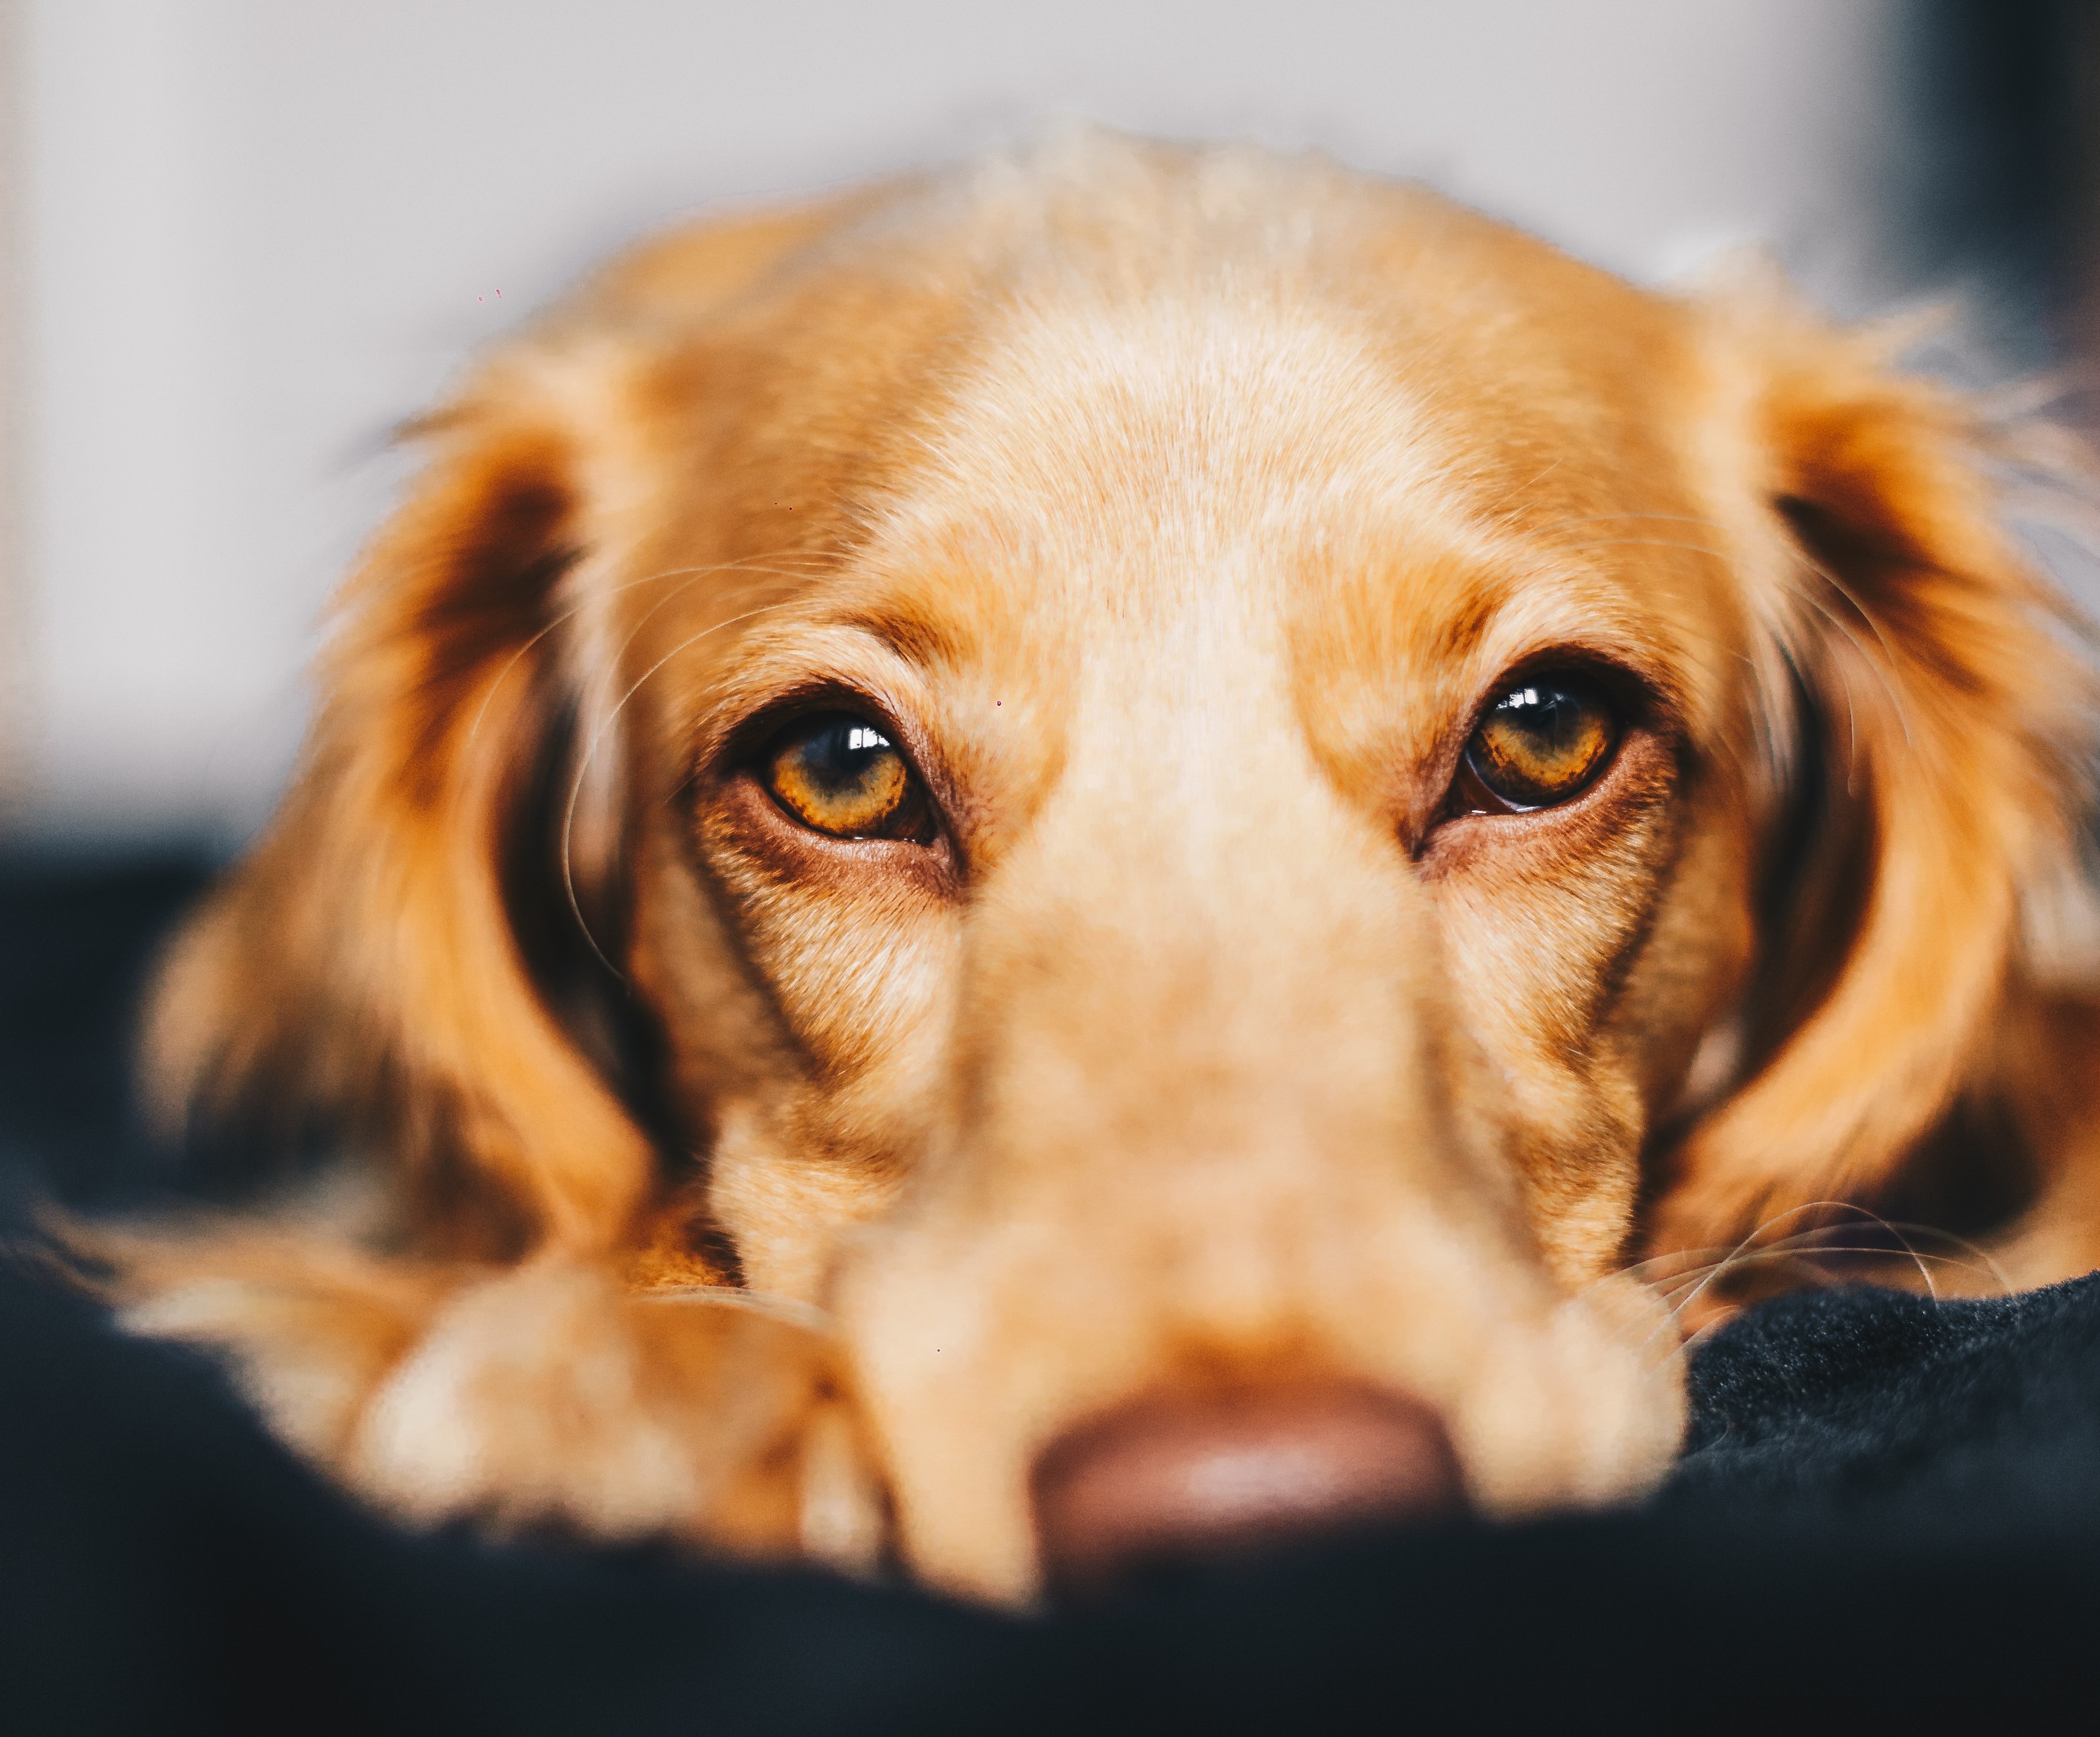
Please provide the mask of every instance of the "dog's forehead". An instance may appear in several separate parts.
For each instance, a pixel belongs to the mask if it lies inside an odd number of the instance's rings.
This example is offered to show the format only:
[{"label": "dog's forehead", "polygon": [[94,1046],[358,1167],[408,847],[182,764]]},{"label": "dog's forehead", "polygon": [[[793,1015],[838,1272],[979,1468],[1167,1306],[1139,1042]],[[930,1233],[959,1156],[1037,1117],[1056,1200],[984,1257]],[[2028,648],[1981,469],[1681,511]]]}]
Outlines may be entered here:
[{"label": "dog's forehead", "polygon": [[1502,667],[1560,644],[1633,665],[1718,716],[1732,634],[1728,551],[1693,476],[1705,387],[1687,312],[1423,192],[1340,179],[1249,180],[1207,191],[1159,175],[1107,215],[1092,191],[1017,196],[1021,218],[972,216],[932,236],[894,214],[838,243],[724,333],[711,380],[747,382],[721,410],[715,473],[739,476],[752,511],[723,551],[774,565],[780,546],[823,546],[797,602],[743,643],[766,665],[789,662],[793,621],[862,628],[982,689],[973,701],[1011,718],[1017,695],[1070,716],[1082,687],[1115,707],[1264,691],[1292,701],[1312,736],[1330,745],[1357,736],[1368,760],[1419,759]]},{"label": "dog's forehead", "polygon": [[[1222,680],[1248,680],[1264,655],[1283,659],[1304,706],[1388,714],[1394,678],[1435,689],[1416,710],[1427,729],[1466,704],[1468,687],[1541,645],[1574,644],[1643,665],[1670,686],[1672,640],[1712,630],[1687,619],[1726,571],[1681,532],[1699,510],[1674,454],[1668,394],[1597,369],[1594,335],[1532,312],[1460,343],[1440,342],[1427,316],[1383,320],[1377,301],[1336,299],[1284,274],[1264,281],[1220,272],[1192,284],[1164,278],[1117,294],[1083,277],[1030,289],[973,333],[970,355],[878,492],[845,593],[857,619],[896,623],[956,661],[1008,662],[1007,682],[1116,664],[1140,683],[1201,655]],[[1492,327],[1498,312],[1476,299],[1474,311]]]},{"label": "dog's forehead", "polygon": [[1204,585],[1199,568],[1215,568],[1238,550],[1307,523],[1329,523],[1388,504],[1434,510],[1459,460],[1417,389],[1381,369],[1365,334],[1324,309],[1236,304],[1222,294],[1163,291],[1131,303],[1075,294],[1025,303],[975,334],[974,360],[924,431],[924,459],[892,477],[880,532],[892,546],[951,539],[977,528],[1069,584],[1118,575],[1124,586]]}]

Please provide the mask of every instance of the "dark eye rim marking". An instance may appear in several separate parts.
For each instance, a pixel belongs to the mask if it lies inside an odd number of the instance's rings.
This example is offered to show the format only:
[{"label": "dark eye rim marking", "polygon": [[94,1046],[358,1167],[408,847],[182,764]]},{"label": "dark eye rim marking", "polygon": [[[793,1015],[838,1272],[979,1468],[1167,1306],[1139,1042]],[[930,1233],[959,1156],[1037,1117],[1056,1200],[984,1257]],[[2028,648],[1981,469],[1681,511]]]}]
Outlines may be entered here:
[{"label": "dark eye rim marking", "polygon": [[[1625,692],[1626,682],[1619,674],[1586,662],[1555,660],[1511,670],[1499,678],[1474,717],[1459,753],[1446,811],[1449,817],[1524,815],[1552,811],[1575,803],[1604,781],[1619,759],[1638,721],[1636,708]],[[1526,801],[1497,787],[1481,764],[1480,739],[1498,711],[1521,691],[1555,685],[1593,701],[1601,715],[1602,741],[1565,788],[1543,793],[1543,800]]]}]

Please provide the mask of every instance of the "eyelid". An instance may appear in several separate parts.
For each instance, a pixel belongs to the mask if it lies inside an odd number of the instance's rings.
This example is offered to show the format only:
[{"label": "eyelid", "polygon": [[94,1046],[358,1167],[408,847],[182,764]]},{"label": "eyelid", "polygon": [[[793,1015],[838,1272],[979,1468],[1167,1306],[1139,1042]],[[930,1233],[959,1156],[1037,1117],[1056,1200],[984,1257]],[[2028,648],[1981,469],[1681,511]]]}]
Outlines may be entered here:
[{"label": "eyelid", "polygon": [[845,714],[875,730],[917,769],[924,764],[922,735],[910,727],[911,709],[880,684],[859,682],[845,676],[812,673],[791,683],[783,683],[704,720],[695,738],[695,766],[704,776],[731,776],[758,763],[796,724],[823,714]]}]

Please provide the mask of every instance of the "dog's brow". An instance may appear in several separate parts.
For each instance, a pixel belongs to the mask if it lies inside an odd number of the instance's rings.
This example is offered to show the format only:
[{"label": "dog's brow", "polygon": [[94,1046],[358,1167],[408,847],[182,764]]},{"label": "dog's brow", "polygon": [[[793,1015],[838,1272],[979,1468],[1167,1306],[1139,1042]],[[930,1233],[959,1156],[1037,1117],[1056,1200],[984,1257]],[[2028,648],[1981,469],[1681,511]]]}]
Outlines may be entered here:
[{"label": "dog's brow", "polygon": [[921,668],[955,665],[963,661],[963,646],[959,638],[943,624],[920,617],[855,609],[834,618],[838,626],[867,634],[907,662]]},{"label": "dog's brow", "polygon": [[1437,627],[1432,656],[1440,664],[1454,666],[1465,661],[1485,638],[1504,599],[1499,594],[1483,591],[1467,597],[1458,609]]}]

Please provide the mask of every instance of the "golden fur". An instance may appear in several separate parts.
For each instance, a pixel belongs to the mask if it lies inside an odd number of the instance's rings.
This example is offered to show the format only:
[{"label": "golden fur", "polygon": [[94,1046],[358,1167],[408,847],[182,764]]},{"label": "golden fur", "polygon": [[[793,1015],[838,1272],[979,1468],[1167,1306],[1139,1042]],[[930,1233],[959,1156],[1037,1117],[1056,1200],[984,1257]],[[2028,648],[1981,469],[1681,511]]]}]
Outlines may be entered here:
[{"label": "golden fur", "polygon": [[[2100,1204],[2078,1139],[2090,1019],[2031,939],[2081,815],[2085,680],[2047,596],[1999,525],[1988,429],[1959,397],[1894,372],[1874,338],[1830,331],[1767,284],[1691,300],[1645,294],[1423,192],[1242,149],[1174,150],[1088,134],[963,172],[673,236],[635,254],[492,358],[421,430],[428,467],[342,595],[306,761],[276,823],[173,950],[150,1028],[150,1075],[170,1114],[238,1115],[283,1145],[320,1128],[379,1185],[357,1228],[342,1209],[112,1241],[137,1326],[223,1346],[280,1430],[354,1486],[411,1518],[466,1513],[867,1563],[887,1549],[931,1584],[1014,1598],[1038,1585],[1028,1468],[1066,1425],[1193,1371],[1324,1372],[1415,1395],[1445,1419],[1473,1504],[1496,1514],[1625,1498],[1653,1484],[1676,1449],[1683,1403],[1669,1315],[1621,1271],[1639,1254],[1718,1245],[1806,1201],[1878,1197],[1996,1106],[2019,1122],[2036,1204],[1998,1245],[2032,1281],[2092,1262]],[[1577,801],[1515,815],[1452,810],[1460,750],[1502,677],[1574,657],[1628,696],[1617,759]],[[769,719],[827,696],[880,717],[908,751],[941,818],[932,842],[826,838],[788,820],[750,773]]]}]

